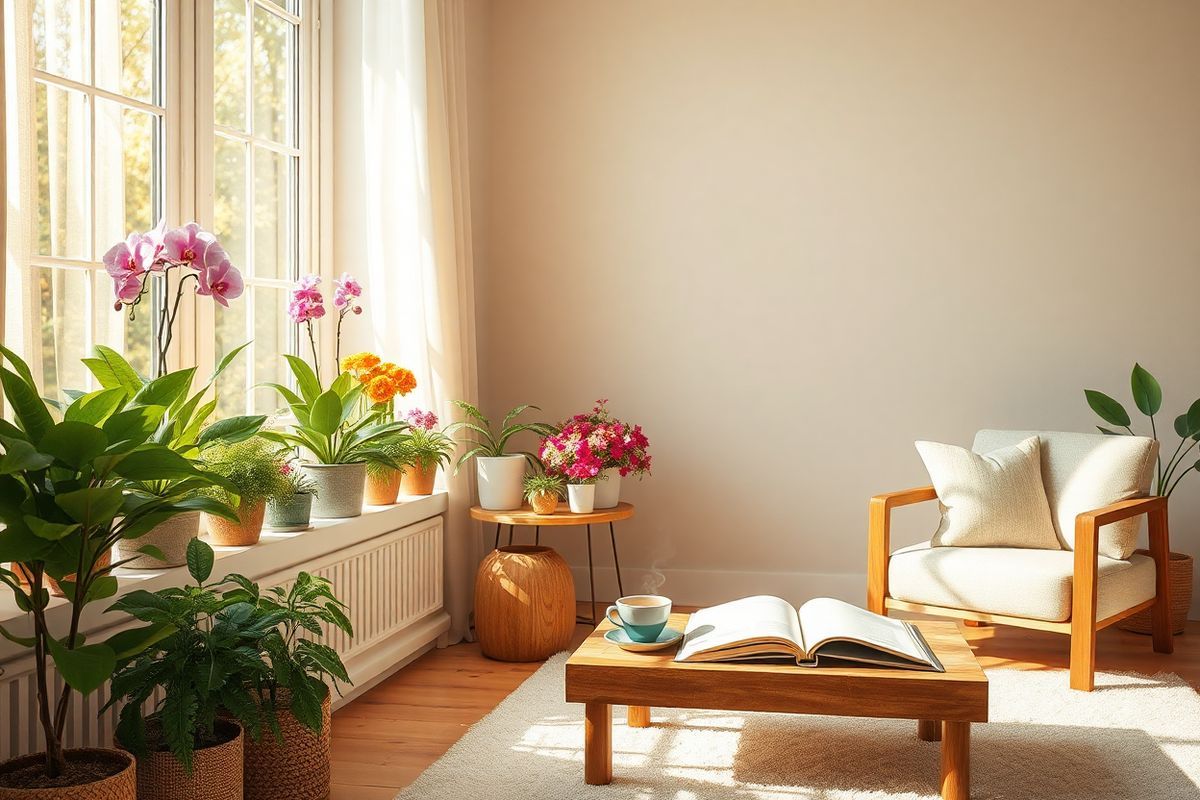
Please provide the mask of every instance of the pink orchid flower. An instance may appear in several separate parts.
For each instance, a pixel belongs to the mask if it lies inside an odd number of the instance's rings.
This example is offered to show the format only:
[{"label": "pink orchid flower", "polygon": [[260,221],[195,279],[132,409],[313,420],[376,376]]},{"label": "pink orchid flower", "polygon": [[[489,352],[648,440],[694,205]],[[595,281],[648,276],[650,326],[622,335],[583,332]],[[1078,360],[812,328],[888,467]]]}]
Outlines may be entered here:
[{"label": "pink orchid flower", "polygon": [[186,265],[201,270],[208,246],[215,243],[215,237],[204,231],[196,222],[190,222],[183,226],[166,232],[162,240],[162,258],[175,265]]},{"label": "pink orchid flower", "polygon": [[117,298],[113,308],[119,309],[121,305],[135,301],[142,291],[142,282],[139,275],[131,273],[121,276],[114,276],[114,292]]},{"label": "pink orchid flower", "polygon": [[102,259],[108,273],[115,280],[121,280],[130,275],[136,276],[145,273],[153,263],[155,248],[152,242],[143,234],[133,233],[124,241],[117,243],[106,252]]},{"label": "pink orchid flower", "polygon": [[229,305],[228,300],[237,298],[242,294],[244,286],[241,274],[231,263],[222,247],[213,240],[206,247],[203,254],[203,267],[198,274],[197,294],[206,296],[211,295],[215,301],[226,307]]}]

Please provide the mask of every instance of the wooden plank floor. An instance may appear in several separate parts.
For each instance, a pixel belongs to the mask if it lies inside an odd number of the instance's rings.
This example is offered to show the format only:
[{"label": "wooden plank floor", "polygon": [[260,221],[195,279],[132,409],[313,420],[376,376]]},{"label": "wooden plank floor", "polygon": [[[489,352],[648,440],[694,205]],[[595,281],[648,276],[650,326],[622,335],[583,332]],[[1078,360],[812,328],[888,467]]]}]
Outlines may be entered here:
[{"label": "wooden plank floor", "polygon": [[[478,644],[462,644],[429,653],[340,710],[333,717],[333,790],[330,800],[383,800],[392,798],[400,788],[406,786],[541,665],[494,662],[482,656]],[[1175,638],[1175,653],[1169,656],[1154,654],[1148,637],[1109,628],[1098,634],[1097,663],[1100,671],[1175,672],[1200,689],[1200,622],[1190,622],[1187,634]],[[1066,636],[1004,627],[963,628],[983,666],[1035,670],[1066,669],[1068,662],[1068,640]],[[588,634],[588,626],[576,626],[575,646]]]}]

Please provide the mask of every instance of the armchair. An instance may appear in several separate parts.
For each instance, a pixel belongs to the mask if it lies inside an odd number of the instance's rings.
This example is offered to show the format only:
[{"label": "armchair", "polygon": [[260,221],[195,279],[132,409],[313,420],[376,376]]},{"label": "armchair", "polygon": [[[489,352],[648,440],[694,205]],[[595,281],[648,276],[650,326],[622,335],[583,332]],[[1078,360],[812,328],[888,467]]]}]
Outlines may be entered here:
[{"label": "armchair", "polygon": [[[869,610],[886,615],[891,609],[964,619],[969,624],[994,623],[1051,631],[1070,635],[1070,687],[1088,692],[1094,688],[1096,632],[1143,609],[1151,608],[1155,652],[1173,652],[1169,615],[1167,498],[1161,497],[1119,497],[1130,492],[1131,468],[1140,494],[1148,489],[1149,467],[1158,451],[1153,441],[1083,434],[980,431],[973,449],[981,453],[1038,434],[1042,447],[1042,473],[1062,550],[1038,550],[1002,547],[932,547],[927,543],[891,551],[890,530],[892,509],[938,499],[932,485],[879,495],[870,499],[867,602]],[[1133,553],[1141,514],[1148,518],[1150,557]],[[1098,508],[1079,507],[1080,500],[1108,496]],[[1073,519],[1072,537],[1060,529]]]}]

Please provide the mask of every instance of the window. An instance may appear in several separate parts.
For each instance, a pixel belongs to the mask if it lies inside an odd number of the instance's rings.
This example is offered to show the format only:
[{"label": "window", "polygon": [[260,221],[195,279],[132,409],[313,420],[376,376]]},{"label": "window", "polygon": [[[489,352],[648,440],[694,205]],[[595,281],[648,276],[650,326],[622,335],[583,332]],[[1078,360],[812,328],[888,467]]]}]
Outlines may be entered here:
[{"label": "window", "polygon": [[101,260],[105,251],[131,231],[149,230],[161,219],[174,226],[193,219],[216,234],[245,278],[246,291],[226,309],[188,296],[177,322],[170,363],[197,366],[204,375],[223,355],[249,339],[255,340],[222,379],[221,414],[268,410],[277,404],[271,393],[250,391],[254,384],[287,380],[279,353],[298,351],[297,335],[285,312],[287,290],[298,275],[318,271],[308,242],[315,221],[313,178],[316,0],[210,0],[180,3],[173,0],[6,0],[14,21],[6,32],[9,53],[6,89],[18,98],[8,109],[25,122],[8,127],[10,215],[4,334],[6,342],[29,360],[50,398],[66,389],[92,389],[90,376],[79,360],[100,343],[119,349],[142,374],[151,374],[150,343],[160,297],[139,305],[134,319],[113,309],[111,284]]}]

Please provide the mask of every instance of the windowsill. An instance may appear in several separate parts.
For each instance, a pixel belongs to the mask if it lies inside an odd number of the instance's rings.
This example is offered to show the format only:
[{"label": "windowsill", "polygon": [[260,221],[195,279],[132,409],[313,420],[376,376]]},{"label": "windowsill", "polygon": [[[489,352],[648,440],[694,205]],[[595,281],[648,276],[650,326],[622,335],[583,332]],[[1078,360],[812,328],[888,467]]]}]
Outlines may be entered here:
[{"label": "windowsill", "polygon": [[[366,506],[360,517],[330,520],[314,520],[313,527],[305,531],[283,532],[264,530],[259,543],[245,547],[214,547],[217,560],[210,581],[231,573],[239,573],[257,582],[354,545],[445,512],[448,506],[446,491],[440,490],[427,497],[419,497],[388,506]],[[135,589],[153,591],[192,582],[185,565],[166,569],[138,570],[119,568],[112,573],[118,578],[119,587],[115,596],[89,605],[81,618],[81,630],[92,634],[130,621],[125,615],[103,613],[106,609],[123,594]],[[17,607],[11,592],[5,587],[0,601],[0,624],[17,636],[32,636],[32,616]],[[52,633],[63,631],[69,620],[69,606],[63,598],[52,598],[47,616]],[[0,665],[29,654],[29,650],[0,637]]]}]

